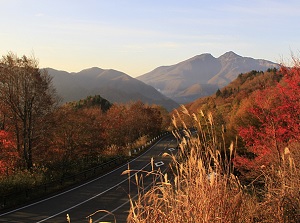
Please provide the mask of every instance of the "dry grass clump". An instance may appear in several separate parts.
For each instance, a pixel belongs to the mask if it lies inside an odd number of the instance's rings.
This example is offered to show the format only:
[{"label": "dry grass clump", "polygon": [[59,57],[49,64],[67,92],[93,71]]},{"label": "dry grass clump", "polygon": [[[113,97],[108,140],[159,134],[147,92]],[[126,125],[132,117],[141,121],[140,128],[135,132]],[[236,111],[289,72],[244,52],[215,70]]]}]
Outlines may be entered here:
[{"label": "dry grass clump", "polygon": [[[217,130],[211,113],[206,116],[201,112],[199,116],[190,114],[183,106],[183,115],[179,115],[173,120],[174,134],[180,141],[179,150],[176,156],[171,156],[173,162],[167,175],[158,171],[153,171],[149,174],[156,176],[155,185],[149,190],[145,190],[139,178],[135,179],[140,186],[138,198],[131,202],[131,207],[127,222],[131,223],[156,222],[194,222],[237,222],[292,223],[300,223],[300,171],[299,166],[300,156],[299,143],[289,145],[291,149],[286,148],[281,160],[281,166],[271,164],[260,168],[257,179],[248,185],[241,185],[240,181],[233,173],[234,168],[231,161],[234,154],[234,147],[232,143],[229,148],[225,148],[224,130]],[[193,127],[197,131],[193,132],[185,125],[187,118],[192,119]],[[183,127],[181,132],[177,126]]]},{"label": "dry grass clump", "polygon": [[125,146],[120,146],[113,144],[107,147],[102,153],[102,155],[109,156],[113,156],[117,154],[120,155],[128,155],[128,151],[132,150],[133,149],[141,148],[141,147],[146,145],[149,140],[149,136],[147,135],[143,135],[145,136],[142,136],[132,143]]},{"label": "dry grass clump", "polygon": [[292,154],[288,148],[285,148],[284,154],[282,156],[282,162],[281,166],[276,167],[272,166],[262,168],[262,178],[264,179],[263,198],[259,204],[259,208],[256,214],[257,218],[261,222],[279,222],[300,223],[300,176],[299,161],[299,157],[300,151],[295,150],[296,153]]},{"label": "dry grass clump", "polygon": [[[207,118],[203,116],[198,118],[194,114],[193,119],[197,128],[197,133],[193,134],[185,125],[182,118],[178,115],[173,121],[175,127],[179,124],[184,127],[184,131],[175,130],[173,134],[180,139],[179,151],[176,157],[172,155],[173,164],[170,169],[171,173],[171,178],[166,174],[155,172],[151,174],[159,175],[160,179],[156,185],[148,191],[140,190],[137,200],[131,202],[131,209],[128,218],[128,222],[194,222],[254,222],[254,218],[257,207],[255,198],[244,192],[243,188],[236,177],[232,173],[232,167],[230,160],[233,153],[233,145],[225,152],[223,143],[218,141],[212,117],[210,114]],[[184,110],[185,115],[189,116],[188,112]],[[176,123],[178,119],[180,123]]]},{"label": "dry grass clump", "polygon": [[149,136],[147,135],[143,135],[145,136],[142,136],[135,141],[131,146],[131,149],[137,148],[143,146],[149,141]]}]

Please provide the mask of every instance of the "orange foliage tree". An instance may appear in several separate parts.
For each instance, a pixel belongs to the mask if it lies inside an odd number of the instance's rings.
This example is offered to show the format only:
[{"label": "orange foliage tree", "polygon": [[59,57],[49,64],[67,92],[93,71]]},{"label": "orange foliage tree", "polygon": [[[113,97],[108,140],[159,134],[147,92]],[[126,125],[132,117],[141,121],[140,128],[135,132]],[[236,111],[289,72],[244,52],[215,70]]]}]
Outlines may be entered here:
[{"label": "orange foliage tree", "polygon": [[57,126],[51,137],[53,138],[51,148],[49,151],[49,155],[52,159],[66,164],[69,162],[75,161],[79,159],[93,159],[97,157],[106,146],[106,141],[103,128],[103,122],[104,120],[102,112],[100,109],[93,108],[83,109],[76,109],[66,106],[61,108],[55,113],[55,117]]},{"label": "orange foliage tree", "polygon": [[124,146],[129,143],[131,143],[135,140],[144,135],[154,136],[159,133],[162,129],[162,123],[163,121],[161,111],[156,107],[145,105],[139,101],[130,104],[126,106],[124,105],[114,105],[108,110],[107,115],[106,128],[108,136],[108,144],[114,144],[120,146]]}]

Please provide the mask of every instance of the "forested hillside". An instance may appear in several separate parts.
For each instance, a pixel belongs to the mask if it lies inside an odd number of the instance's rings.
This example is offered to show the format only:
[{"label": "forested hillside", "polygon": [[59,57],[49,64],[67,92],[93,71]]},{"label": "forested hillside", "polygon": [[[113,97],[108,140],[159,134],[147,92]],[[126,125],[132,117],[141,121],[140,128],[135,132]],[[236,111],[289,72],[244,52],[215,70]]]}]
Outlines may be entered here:
[{"label": "forested hillside", "polygon": [[211,111],[215,119],[215,124],[224,130],[224,134],[228,143],[235,140],[237,149],[237,156],[235,160],[236,167],[240,167],[240,171],[254,170],[260,166],[276,162],[280,162],[283,151],[286,146],[294,147],[294,143],[299,142],[299,128],[300,124],[299,117],[299,95],[300,91],[299,86],[299,67],[290,68],[283,67],[279,70],[275,69],[269,69],[265,72],[253,71],[244,74],[240,74],[237,79],[224,88],[220,89],[212,96],[199,99],[194,102],[187,105],[188,110],[197,114],[201,111],[205,113]]},{"label": "forested hillside", "polygon": [[249,105],[249,98],[251,98],[252,93],[259,90],[263,90],[268,88],[273,87],[278,84],[281,80],[283,75],[275,68],[273,69],[269,69],[265,72],[253,70],[253,71],[246,73],[241,73],[235,80],[230,83],[225,87],[217,90],[215,94],[211,96],[200,98],[193,102],[186,105],[187,109],[191,111],[196,113],[202,110],[205,112],[211,111],[217,119],[219,125],[226,124],[226,128],[236,129],[236,127],[240,125],[241,116],[245,115],[246,110]]}]

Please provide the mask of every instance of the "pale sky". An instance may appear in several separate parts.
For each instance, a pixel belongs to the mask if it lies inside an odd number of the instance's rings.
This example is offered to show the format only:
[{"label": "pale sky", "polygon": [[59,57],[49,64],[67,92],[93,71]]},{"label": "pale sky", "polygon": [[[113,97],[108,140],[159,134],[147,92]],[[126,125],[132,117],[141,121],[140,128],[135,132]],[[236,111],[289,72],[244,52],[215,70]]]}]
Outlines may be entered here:
[{"label": "pale sky", "polygon": [[39,59],[40,68],[46,67],[73,72],[96,66],[105,69],[114,69],[124,72],[133,77],[141,75],[163,65],[172,65],[203,53],[210,53],[214,56],[218,57],[228,51],[233,51],[239,55],[278,62],[291,58],[291,51],[298,56],[300,51],[300,0],[151,0],[29,0],[0,0],[0,55],[5,55],[10,51],[20,55],[33,55]]}]

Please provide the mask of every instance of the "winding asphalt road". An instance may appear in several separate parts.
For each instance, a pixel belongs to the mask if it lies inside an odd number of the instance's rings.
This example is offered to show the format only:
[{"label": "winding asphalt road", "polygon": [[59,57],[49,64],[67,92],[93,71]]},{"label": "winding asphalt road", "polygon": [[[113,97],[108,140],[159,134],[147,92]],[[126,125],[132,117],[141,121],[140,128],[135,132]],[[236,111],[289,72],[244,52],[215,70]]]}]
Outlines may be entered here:
[{"label": "winding asphalt road", "polygon": [[[135,183],[135,171],[131,172],[130,175],[122,175],[123,171],[127,170],[128,166],[132,170],[140,171],[138,176],[145,171],[151,171],[152,167],[151,162],[152,157],[154,170],[159,168],[163,171],[167,170],[170,158],[166,157],[162,157],[162,153],[175,153],[177,144],[175,138],[171,135],[163,137],[159,140],[145,152],[130,162],[112,171],[93,180],[64,192],[40,201],[5,213],[0,213],[0,222],[27,223],[40,222],[63,223],[67,222],[66,217],[68,213],[72,223],[79,223],[88,222],[87,216],[93,213],[98,212],[92,216],[93,222],[114,222],[114,217],[118,223],[126,222],[128,211],[130,206],[129,201],[129,195],[134,198],[137,190]],[[149,187],[153,181],[153,176],[144,177],[144,187]],[[100,210],[104,210],[114,213],[112,215]]]}]

